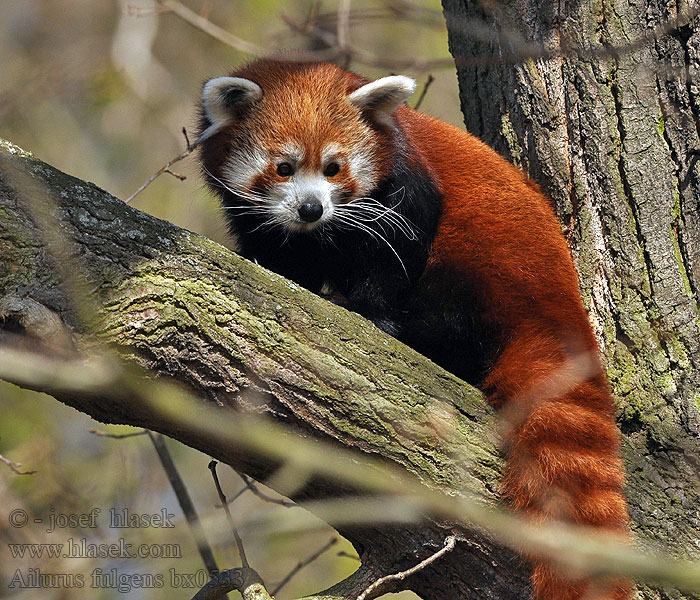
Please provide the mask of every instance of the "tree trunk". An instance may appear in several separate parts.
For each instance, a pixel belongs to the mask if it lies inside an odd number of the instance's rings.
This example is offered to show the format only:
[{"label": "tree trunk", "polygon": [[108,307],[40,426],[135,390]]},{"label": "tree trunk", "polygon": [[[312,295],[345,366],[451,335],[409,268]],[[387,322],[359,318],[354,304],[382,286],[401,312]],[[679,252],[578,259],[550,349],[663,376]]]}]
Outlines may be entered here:
[{"label": "tree trunk", "polygon": [[[551,197],[573,251],[581,278],[581,291],[599,339],[618,404],[628,476],[627,490],[635,532],[641,544],[666,547],[679,556],[698,558],[700,542],[700,313],[698,309],[700,282],[700,171],[698,165],[700,102],[696,81],[700,51],[700,19],[682,2],[647,0],[643,2],[518,0],[507,3],[443,0],[451,50],[457,62],[462,107],[467,128],[529,173]],[[643,598],[681,598],[679,592],[642,589]]]}]

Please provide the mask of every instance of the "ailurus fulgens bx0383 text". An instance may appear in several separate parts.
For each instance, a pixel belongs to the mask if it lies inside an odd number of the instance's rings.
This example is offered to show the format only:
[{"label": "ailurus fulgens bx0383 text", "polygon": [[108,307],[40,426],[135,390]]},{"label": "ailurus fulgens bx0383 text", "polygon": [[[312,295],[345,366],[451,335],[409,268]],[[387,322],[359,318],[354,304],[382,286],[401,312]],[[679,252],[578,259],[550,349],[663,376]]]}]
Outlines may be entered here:
[{"label": "ailurus fulgens bx0383 text", "polygon": [[[228,76],[211,79],[203,87],[200,137],[202,165],[209,185],[221,198],[240,253],[318,293],[327,286],[347,301],[348,306],[461,378],[482,388],[510,420],[503,494],[514,508],[536,518],[554,518],[624,532],[628,522],[613,399],[597,356],[597,345],[579,295],[577,275],[568,248],[550,204],[533,181],[472,135],[409,108],[403,103],[414,90],[413,79],[392,75],[372,82],[329,64],[259,60]],[[564,581],[544,563],[535,561],[532,582],[539,600],[628,599],[631,587],[622,581],[594,589],[588,581]]]}]

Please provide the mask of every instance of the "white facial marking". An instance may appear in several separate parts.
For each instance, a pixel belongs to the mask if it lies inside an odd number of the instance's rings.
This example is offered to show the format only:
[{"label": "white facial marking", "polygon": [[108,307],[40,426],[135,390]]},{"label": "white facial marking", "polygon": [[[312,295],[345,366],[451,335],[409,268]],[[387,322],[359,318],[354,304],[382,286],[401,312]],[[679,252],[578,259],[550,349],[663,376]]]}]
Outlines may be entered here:
[{"label": "white facial marking", "polygon": [[339,156],[341,149],[338,144],[333,143],[327,145],[322,152],[322,165],[326,166],[325,165],[334,160],[340,163]]},{"label": "white facial marking", "polygon": [[351,173],[357,184],[357,196],[366,196],[373,190],[376,184],[377,174],[375,163],[376,161],[368,148],[356,147],[349,155],[349,162]]},{"label": "white facial marking", "polygon": [[236,150],[227,160],[222,170],[222,181],[234,191],[245,191],[252,183],[254,178],[262,173],[269,163],[269,157],[266,151],[256,145],[250,145]]},{"label": "white facial marking", "polygon": [[294,165],[299,164],[303,159],[305,155],[304,148],[300,145],[294,142],[286,142],[280,149],[280,153],[284,159]]},{"label": "white facial marking", "polygon": [[[302,168],[294,174],[288,181],[275,186],[269,194],[272,201],[271,210],[277,223],[287,230],[302,232],[312,230],[331,219],[334,211],[334,197],[339,194],[338,186],[330,183],[322,174]],[[305,202],[316,201],[320,202],[324,211],[318,220],[310,223],[303,221],[299,215],[299,209]]]}]

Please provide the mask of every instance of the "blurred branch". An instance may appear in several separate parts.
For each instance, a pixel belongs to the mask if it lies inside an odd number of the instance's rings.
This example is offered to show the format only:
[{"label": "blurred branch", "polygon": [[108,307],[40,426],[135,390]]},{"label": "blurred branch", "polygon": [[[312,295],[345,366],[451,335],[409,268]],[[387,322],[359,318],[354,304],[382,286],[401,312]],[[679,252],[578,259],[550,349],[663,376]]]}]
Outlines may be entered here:
[{"label": "blurred branch", "polygon": [[338,0],[337,16],[336,21],[336,35],[340,66],[345,69],[349,68],[352,58],[352,53],[349,48],[350,30],[350,26],[351,0]]},{"label": "blurred branch", "polygon": [[114,434],[92,428],[88,428],[88,432],[100,437],[104,437],[114,439],[125,439],[149,434],[148,430],[144,430],[122,434]]},{"label": "blurred branch", "polygon": [[349,31],[351,8],[351,0],[339,0],[337,12],[337,39],[339,48],[344,51],[347,47],[349,43]]},{"label": "blurred branch", "polygon": [[147,431],[174,492],[192,533],[199,553],[210,577],[219,572],[214,556],[203,529],[197,513],[186,486],[177,469],[170,453],[166,446],[162,435],[151,431]]},{"label": "blurred branch", "polygon": [[214,24],[202,14],[198,14],[177,0],[155,0],[164,12],[170,12],[221,42],[244,53],[262,56],[269,54],[269,50],[245,40],[233,34]]},{"label": "blurred branch", "polygon": [[0,454],[0,461],[7,465],[15,474],[20,475],[31,475],[37,472],[36,470],[24,471],[20,470],[22,463],[12,461]]}]

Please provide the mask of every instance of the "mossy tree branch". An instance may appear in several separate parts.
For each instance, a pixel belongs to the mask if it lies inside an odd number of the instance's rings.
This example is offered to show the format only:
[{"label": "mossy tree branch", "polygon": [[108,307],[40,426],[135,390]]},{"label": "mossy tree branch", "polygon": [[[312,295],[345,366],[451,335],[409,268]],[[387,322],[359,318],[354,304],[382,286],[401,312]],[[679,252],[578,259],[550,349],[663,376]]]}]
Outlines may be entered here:
[{"label": "mossy tree branch", "polygon": [[[87,354],[103,343],[150,372],[180,381],[211,405],[221,407],[223,419],[235,419],[236,411],[252,411],[272,417],[300,435],[315,437],[388,459],[420,477],[428,485],[457,492],[469,490],[495,502],[502,460],[493,443],[496,423],[481,394],[375,328],[361,317],[327,302],[245,260],[209,240],[135,210],[95,186],[59,172],[8,143],[0,144],[0,336],[7,342],[32,339],[55,353],[70,347]],[[476,590],[494,597],[521,597],[527,593],[527,572],[511,552],[477,533],[458,529],[468,541],[459,544],[457,550],[401,584],[428,598],[464,598]],[[377,578],[409,568],[441,548],[453,525],[428,522],[409,526],[338,527],[359,551],[364,565],[352,578],[327,592],[341,598],[356,596]],[[105,422],[130,424],[162,432],[261,480],[267,478],[278,465],[257,455],[238,452],[212,438],[191,431],[185,422],[159,419],[157,414],[126,393],[117,400],[81,394],[60,396],[60,400]],[[347,491],[316,478],[294,495],[298,499],[334,497]]]}]

